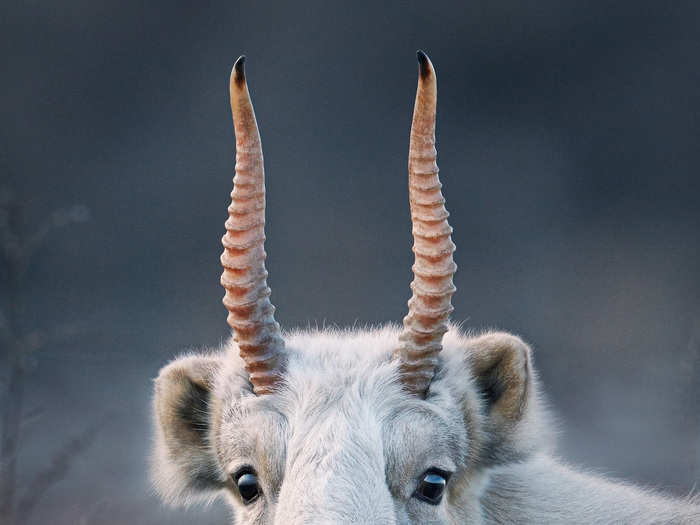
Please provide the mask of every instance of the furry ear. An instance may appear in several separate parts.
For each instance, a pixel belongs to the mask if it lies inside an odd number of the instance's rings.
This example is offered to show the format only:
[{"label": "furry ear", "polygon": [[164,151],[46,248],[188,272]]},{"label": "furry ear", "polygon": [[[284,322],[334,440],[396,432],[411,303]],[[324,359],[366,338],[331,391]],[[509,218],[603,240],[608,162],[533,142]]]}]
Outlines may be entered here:
[{"label": "furry ear", "polygon": [[469,346],[467,358],[476,387],[482,399],[484,417],[481,462],[487,465],[516,460],[543,445],[545,422],[547,415],[540,402],[536,384],[536,377],[532,367],[531,348],[518,337],[504,332],[493,332],[469,340]]},{"label": "furry ear", "polygon": [[163,368],[155,382],[154,410],[155,430],[155,446],[152,468],[153,481],[157,491],[166,500],[172,502],[188,502],[193,499],[210,497],[223,486],[225,480],[218,465],[210,440],[211,425],[216,415],[211,396],[215,376],[221,365],[220,358],[205,356],[187,356],[178,359]]}]

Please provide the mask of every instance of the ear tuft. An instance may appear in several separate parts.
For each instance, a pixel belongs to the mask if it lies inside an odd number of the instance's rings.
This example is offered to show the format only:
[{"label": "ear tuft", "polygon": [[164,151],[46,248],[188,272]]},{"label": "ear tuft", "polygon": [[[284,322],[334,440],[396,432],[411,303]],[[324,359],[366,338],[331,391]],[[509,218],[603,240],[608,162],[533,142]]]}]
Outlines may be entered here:
[{"label": "ear tuft", "polygon": [[163,368],[155,382],[154,410],[155,438],[155,447],[152,465],[152,478],[157,491],[165,500],[174,503],[186,503],[195,499],[210,498],[224,483],[210,442],[211,426],[215,413],[211,395],[215,378],[221,363],[218,357],[187,356],[178,359]]},{"label": "ear tuft", "polygon": [[495,332],[486,334],[472,340],[471,367],[478,387],[485,400],[490,416],[501,420],[503,424],[509,424],[516,423],[520,418],[527,400],[527,391],[531,374],[530,369],[531,351],[528,345],[519,337],[504,332]]},{"label": "ear tuft", "polygon": [[533,450],[542,446],[546,436],[540,430],[546,426],[547,414],[540,402],[536,385],[536,378],[532,365],[531,349],[521,338],[504,332],[491,332],[469,340],[468,361],[475,384],[483,400],[484,424],[484,443],[481,461],[487,464],[495,464],[516,460]]}]

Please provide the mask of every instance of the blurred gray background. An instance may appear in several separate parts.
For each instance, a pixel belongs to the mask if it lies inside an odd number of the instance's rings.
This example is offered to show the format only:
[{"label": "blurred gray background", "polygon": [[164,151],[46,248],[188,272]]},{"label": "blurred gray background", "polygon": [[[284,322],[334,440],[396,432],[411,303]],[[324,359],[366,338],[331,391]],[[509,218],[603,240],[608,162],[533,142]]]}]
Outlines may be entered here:
[{"label": "blurred gray background", "polygon": [[[230,68],[238,55],[248,54],[247,73],[263,139],[268,187],[268,269],[279,321],[287,328],[307,325],[399,322],[406,310],[412,262],[406,167],[409,129],[416,81],[415,49],[426,49],[439,73],[438,158],[458,251],[454,319],[471,329],[494,327],[519,333],[534,346],[536,363],[561,429],[561,453],[575,464],[678,494],[686,494],[700,479],[700,6],[698,2],[393,2],[108,2],[87,0],[59,2],[4,2],[0,8],[1,74],[0,181],[6,201],[18,204],[12,229],[24,240],[48,221],[59,226],[54,209],[84,204],[69,213],[66,227],[51,229],[29,260],[26,276],[13,300],[7,260],[0,267],[0,295],[6,319],[21,300],[15,331],[35,341],[25,367],[21,438],[17,459],[17,498],[40,487],[42,494],[19,519],[24,524],[224,523],[226,508],[165,509],[151,493],[147,477],[151,383],[160,366],[185,349],[218,344],[229,335],[221,299],[219,255],[233,173],[234,145],[227,90]],[[12,403],[10,345],[2,353],[2,409]]]}]

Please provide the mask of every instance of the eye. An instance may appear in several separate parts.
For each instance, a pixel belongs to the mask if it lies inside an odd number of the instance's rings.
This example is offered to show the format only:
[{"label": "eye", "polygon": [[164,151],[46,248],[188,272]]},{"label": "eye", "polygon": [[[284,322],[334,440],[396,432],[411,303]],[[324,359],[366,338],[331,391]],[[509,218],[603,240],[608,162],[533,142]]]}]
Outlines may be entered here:
[{"label": "eye", "polygon": [[238,491],[243,503],[247,505],[255,501],[260,496],[261,492],[257,476],[253,470],[248,467],[244,467],[233,476]]},{"label": "eye", "polygon": [[441,501],[450,474],[436,469],[429,469],[423,476],[421,481],[414,494],[415,497],[432,505],[438,505]]}]

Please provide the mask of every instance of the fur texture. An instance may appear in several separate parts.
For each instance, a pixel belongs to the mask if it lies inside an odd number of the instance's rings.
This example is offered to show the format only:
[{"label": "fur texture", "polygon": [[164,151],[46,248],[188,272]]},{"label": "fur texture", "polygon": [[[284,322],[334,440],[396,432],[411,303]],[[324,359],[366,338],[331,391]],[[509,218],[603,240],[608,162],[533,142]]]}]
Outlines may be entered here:
[{"label": "fur texture", "polygon": [[[234,524],[363,524],[619,523],[700,523],[700,507],[691,500],[681,501],[579,472],[564,465],[552,456],[552,423],[542,400],[530,349],[521,339],[501,332],[469,337],[452,327],[445,337],[439,365],[425,401],[407,393],[398,380],[398,362],[392,358],[399,331],[393,325],[382,329],[343,331],[303,331],[285,334],[289,362],[282,386],[273,394],[255,397],[233,340],[216,353],[183,356],[163,368],[156,382],[154,404],[155,441],[152,470],[155,488],[167,502],[182,503],[225,497],[234,509]],[[432,467],[452,473],[442,503],[433,506],[412,496],[423,474]],[[261,483],[262,496],[250,505],[243,505],[231,476],[243,466],[252,467]]]}]

